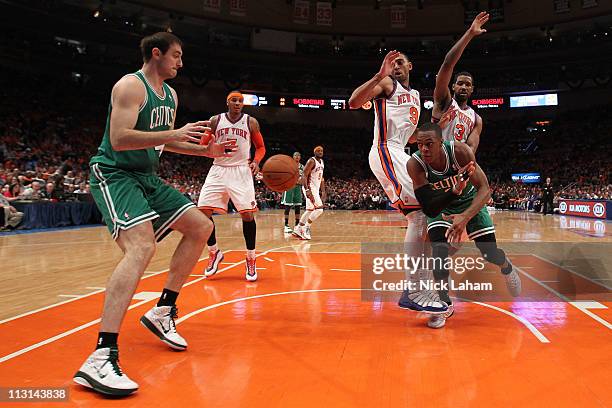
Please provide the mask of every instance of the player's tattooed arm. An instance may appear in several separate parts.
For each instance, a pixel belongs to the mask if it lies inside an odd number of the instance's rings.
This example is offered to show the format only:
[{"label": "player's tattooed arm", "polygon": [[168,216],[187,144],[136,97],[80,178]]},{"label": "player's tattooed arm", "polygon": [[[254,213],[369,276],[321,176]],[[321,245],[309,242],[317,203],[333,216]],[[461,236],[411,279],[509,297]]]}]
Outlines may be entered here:
[{"label": "player's tattooed arm", "polygon": [[370,100],[380,97],[386,97],[392,92],[393,86],[393,80],[388,76],[391,74],[393,66],[393,62],[401,53],[395,50],[391,50],[385,57],[379,71],[369,80],[354,90],[349,100],[349,107],[352,109],[358,109],[365,103]]},{"label": "player's tattooed arm", "polygon": [[483,124],[482,118],[476,113],[476,122],[474,128],[468,136],[466,143],[472,150],[475,156],[479,145],[481,132],[482,132]]}]

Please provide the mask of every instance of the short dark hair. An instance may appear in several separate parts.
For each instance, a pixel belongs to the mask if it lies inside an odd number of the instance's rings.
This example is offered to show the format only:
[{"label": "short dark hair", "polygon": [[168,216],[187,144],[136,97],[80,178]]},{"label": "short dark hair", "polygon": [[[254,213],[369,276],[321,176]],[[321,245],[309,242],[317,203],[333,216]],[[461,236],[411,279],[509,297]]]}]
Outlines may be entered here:
[{"label": "short dark hair", "polygon": [[442,131],[441,127],[437,124],[432,122],[426,122],[418,128],[419,133],[420,132],[426,132],[433,131],[437,138],[442,138]]},{"label": "short dark hair", "polygon": [[406,59],[409,63],[410,61],[410,57],[409,59],[408,54],[402,51],[399,51],[401,56],[402,54]]},{"label": "short dark hair", "polygon": [[175,35],[171,33],[167,32],[159,32],[143,38],[140,43],[140,47],[142,55],[144,62],[148,62],[152,57],[152,49],[157,48],[164,54],[166,53],[172,44],[177,43],[182,47],[182,41]]},{"label": "short dark hair", "polygon": [[462,71],[455,74],[455,75],[453,83],[456,83],[459,76],[467,76],[471,78],[472,80],[472,86],[474,83],[474,78],[472,74],[466,71]]}]

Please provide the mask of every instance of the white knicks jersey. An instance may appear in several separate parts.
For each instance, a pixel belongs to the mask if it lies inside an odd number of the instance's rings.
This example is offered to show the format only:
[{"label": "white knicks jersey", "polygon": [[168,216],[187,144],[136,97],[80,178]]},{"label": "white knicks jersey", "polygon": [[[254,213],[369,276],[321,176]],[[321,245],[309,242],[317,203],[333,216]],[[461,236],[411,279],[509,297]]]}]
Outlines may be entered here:
[{"label": "white knicks jersey", "polygon": [[306,186],[311,189],[318,192],[320,190],[321,182],[323,177],[324,167],[324,163],[322,158],[319,162],[314,156],[313,159],[315,164],[309,175],[308,179],[306,181]]},{"label": "white knicks jersey", "polygon": [[405,88],[398,82],[394,80],[394,89],[391,95],[387,98],[378,98],[373,101],[375,109],[374,124],[374,134],[373,145],[381,146],[385,144],[397,146],[403,149],[406,145],[410,136],[413,134],[418,125],[421,108],[419,91]]},{"label": "white knicks jersey", "polygon": [[219,114],[214,140],[218,143],[226,141],[234,140],[237,146],[237,150],[232,157],[221,157],[215,158],[213,164],[223,166],[240,166],[249,164],[251,141],[251,137],[249,127],[249,115],[244,114],[234,123],[230,121],[227,113]]},{"label": "white knicks jersey", "polygon": [[464,143],[466,142],[476,123],[476,112],[469,106],[462,110],[453,97],[451,104],[448,109],[453,110],[450,121],[446,127],[442,129],[443,140],[460,142]]}]

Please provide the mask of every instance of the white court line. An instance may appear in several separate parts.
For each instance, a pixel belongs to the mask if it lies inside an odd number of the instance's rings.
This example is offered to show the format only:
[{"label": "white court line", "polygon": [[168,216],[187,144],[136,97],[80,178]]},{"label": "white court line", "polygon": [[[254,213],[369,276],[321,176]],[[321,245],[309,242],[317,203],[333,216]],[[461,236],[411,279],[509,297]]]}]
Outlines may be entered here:
[{"label": "white court line", "polygon": [[308,266],[301,265],[289,264],[285,264],[286,266],[290,266],[300,268],[308,268]]},{"label": "white court line", "polygon": [[274,260],[268,257],[264,257],[263,259],[265,259],[265,260],[270,262],[274,262]]},{"label": "white court line", "polygon": [[[0,324],[3,324],[19,318],[23,317],[46,310],[69,303],[78,300],[97,294],[104,292],[106,288],[102,288],[102,289],[68,300],[56,303],[43,307],[15,316],[2,320],[0,320]],[[158,272],[144,272],[149,275],[144,276],[140,279],[144,279],[161,274],[169,271],[169,268]],[[204,258],[200,258],[197,262],[208,259],[208,257]],[[229,250],[225,252],[230,252],[233,250]]]},{"label": "white court line", "polygon": [[573,274],[589,281],[598,285],[602,286],[608,290],[612,290],[612,287],[606,285],[596,281],[595,279],[586,276],[571,269],[568,269],[564,266],[558,264],[543,257],[538,255],[533,254],[531,255],[543,261],[556,266]]},{"label": "white court line", "polygon": [[612,330],[612,324],[611,324],[597,315],[593,313],[586,309],[580,301],[572,301],[564,295],[553,289],[548,286],[526,272],[521,270],[519,267],[517,270],[539,285],[543,287],[550,292],[554,294],[561,299],[575,307],[583,312],[606,327]]},{"label": "white court line", "polygon": [[362,270],[360,269],[344,269],[330,268],[331,271],[344,271],[355,272],[359,272]]},{"label": "white court line", "polygon": [[509,311],[486,303],[480,302],[473,302],[474,303],[486,307],[493,309],[510,316],[519,321],[530,330],[539,341],[543,343],[550,343],[550,340],[545,337],[533,324],[523,317],[515,314]]},{"label": "white court line", "polygon": [[[361,291],[364,289],[358,288],[339,288],[337,289],[320,289],[302,290],[270,293],[235,299],[210,305],[192,312],[176,320],[176,324],[179,324],[188,319],[203,312],[223,306],[243,301],[267,297],[304,293],[330,292],[341,291]],[[512,317],[520,322],[529,329],[532,334],[542,343],[550,343],[550,341],[534,326],[526,319],[511,312],[482,302],[469,302],[472,303],[487,307],[505,314]]]},{"label": "white court line", "polygon": [[188,276],[192,277],[202,277],[206,275],[203,274],[192,274]]},{"label": "white court line", "polygon": [[106,288],[102,287],[86,287],[86,289],[100,290],[104,290]]},{"label": "white court line", "polygon": [[[1,363],[30,351],[38,348],[89,327],[100,322],[99,318],[92,321],[37,343],[0,358],[0,363]],[[91,292],[93,293],[81,297],[72,299],[52,305],[11,318],[0,322],[2,323],[28,315],[66,303],[74,301],[89,296],[97,292]],[[266,255],[270,252],[284,248],[293,249],[291,245],[278,247],[262,252],[262,255]],[[183,288],[206,279],[204,277],[200,277],[184,284]],[[217,273],[230,269],[245,262],[245,259],[220,270]],[[144,300],[128,307],[128,311],[132,309],[148,302],[151,300]],[[323,245],[334,244],[330,242],[323,242],[319,243],[314,243],[314,245]],[[160,274],[166,272],[168,269],[155,273]],[[197,261],[207,259],[208,258],[203,258]],[[347,242],[351,244],[355,242]],[[348,243],[346,242],[338,242],[341,243]]]}]

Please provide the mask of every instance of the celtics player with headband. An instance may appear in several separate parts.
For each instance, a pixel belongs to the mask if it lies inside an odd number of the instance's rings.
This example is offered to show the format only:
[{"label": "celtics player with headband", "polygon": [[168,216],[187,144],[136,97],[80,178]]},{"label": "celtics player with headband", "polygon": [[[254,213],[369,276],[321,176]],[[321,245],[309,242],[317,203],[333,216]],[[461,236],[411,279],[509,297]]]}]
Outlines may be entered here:
[{"label": "celtics player with headband", "polygon": [[[442,258],[442,262],[435,262],[434,275],[436,281],[446,281],[450,272],[444,268],[445,262],[449,255],[449,243],[459,242],[463,231],[467,230],[468,236],[476,245],[486,260],[500,267],[508,289],[512,296],[518,296],[521,291],[521,283],[519,275],[506,256],[503,250],[497,247],[493,222],[485,206],[490,197],[490,191],[486,175],[476,162],[473,151],[465,144],[452,141],[443,141],[441,127],[433,123],[427,123],[418,129],[416,139],[419,151],[413,154],[407,164],[408,173],[414,184],[415,194],[427,218],[427,230],[434,258]],[[439,291],[440,298],[449,305],[449,310],[445,313],[430,316],[428,326],[434,328],[443,327],[447,318],[453,314],[452,302],[447,291]]]}]

